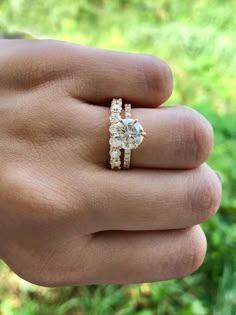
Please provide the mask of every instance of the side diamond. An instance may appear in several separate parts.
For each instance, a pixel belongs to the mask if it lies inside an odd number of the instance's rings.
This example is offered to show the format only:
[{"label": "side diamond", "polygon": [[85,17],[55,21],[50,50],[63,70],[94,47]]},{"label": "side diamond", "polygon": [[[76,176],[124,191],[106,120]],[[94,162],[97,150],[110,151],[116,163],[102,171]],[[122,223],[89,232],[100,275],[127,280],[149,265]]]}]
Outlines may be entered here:
[{"label": "side diamond", "polygon": [[116,148],[121,146],[121,139],[118,137],[116,136],[114,136],[110,138],[109,143],[111,146],[116,147]]},{"label": "side diamond", "polygon": [[116,159],[120,157],[121,155],[121,154],[120,150],[114,149],[110,151],[110,154],[111,158]]},{"label": "side diamond", "polygon": [[110,118],[110,122],[112,123],[116,123],[120,121],[121,119],[121,117],[119,113],[111,113]]}]

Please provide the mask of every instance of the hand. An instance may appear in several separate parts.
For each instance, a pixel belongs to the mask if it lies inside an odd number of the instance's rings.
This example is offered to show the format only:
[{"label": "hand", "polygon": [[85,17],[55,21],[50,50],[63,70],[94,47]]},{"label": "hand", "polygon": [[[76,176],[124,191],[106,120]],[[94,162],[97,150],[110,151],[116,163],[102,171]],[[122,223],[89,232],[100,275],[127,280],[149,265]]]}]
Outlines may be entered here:
[{"label": "hand", "polygon": [[[206,245],[204,234],[198,224],[206,220],[214,214],[219,206],[221,195],[221,185],[215,173],[204,163],[212,151],[213,133],[210,124],[194,110],[181,106],[158,107],[170,96],[172,89],[172,76],[169,67],[158,59],[150,56],[121,53],[83,47],[67,43],[51,41],[0,40],[0,188],[0,257],[21,277],[31,282],[45,286],[57,286],[91,284],[148,282],[180,277],[190,274],[202,264],[205,255]],[[109,169],[109,124],[110,102],[113,97],[121,97],[133,106],[133,116],[139,118],[147,135],[140,147],[132,152],[132,169],[125,171],[113,171]]]}]

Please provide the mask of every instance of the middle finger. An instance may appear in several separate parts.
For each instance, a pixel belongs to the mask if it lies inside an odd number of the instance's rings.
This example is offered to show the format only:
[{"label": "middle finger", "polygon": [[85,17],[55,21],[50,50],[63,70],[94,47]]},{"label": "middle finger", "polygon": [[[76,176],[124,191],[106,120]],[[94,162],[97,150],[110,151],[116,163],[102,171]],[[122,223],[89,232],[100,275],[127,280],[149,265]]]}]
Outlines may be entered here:
[{"label": "middle finger", "polygon": [[194,170],[155,170],[135,169],[117,172],[108,170],[102,170],[92,177],[93,192],[90,196],[87,207],[91,216],[90,225],[90,229],[94,232],[105,230],[154,230],[177,229],[186,228],[200,223],[206,220],[214,214],[219,206],[221,195],[221,186],[215,172],[205,164]]}]

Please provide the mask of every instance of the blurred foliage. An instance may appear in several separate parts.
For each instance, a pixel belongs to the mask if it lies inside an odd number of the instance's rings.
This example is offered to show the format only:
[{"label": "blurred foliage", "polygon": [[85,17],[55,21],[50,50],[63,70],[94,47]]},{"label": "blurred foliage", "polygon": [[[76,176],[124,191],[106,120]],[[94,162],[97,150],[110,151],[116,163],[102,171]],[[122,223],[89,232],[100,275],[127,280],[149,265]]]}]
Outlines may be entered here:
[{"label": "blurred foliage", "polygon": [[215,152],[208,162],[212,167],[220,172],[223,178],[223,198],[221,208],[218,214],[203,225],[208,241],[208,253],[203,267],[193,275],[183,279],[158,283],[123,286],[97,286],[56,289],[45,289],[27,283],[16,276],[2,263],[0,277],[0,315],[134,315],[236,315],[236,152],[236,78],[235,74],[236,64],[236,21],[235,17],[236,5],[235,0],[196,0],[192,1],[164,0],[157,1],[153,0],[92,0],[64,0],[60,1],[52,0],[0,0],[0,33],[13,37],[20,32],[26,37],[52,38],[76,42],[87,45],[119,50],[154,54],[167,61],[173,69],[175,80],[175,90],[168,104],[188,104],[202,113],[212,123],[215,133]]}]

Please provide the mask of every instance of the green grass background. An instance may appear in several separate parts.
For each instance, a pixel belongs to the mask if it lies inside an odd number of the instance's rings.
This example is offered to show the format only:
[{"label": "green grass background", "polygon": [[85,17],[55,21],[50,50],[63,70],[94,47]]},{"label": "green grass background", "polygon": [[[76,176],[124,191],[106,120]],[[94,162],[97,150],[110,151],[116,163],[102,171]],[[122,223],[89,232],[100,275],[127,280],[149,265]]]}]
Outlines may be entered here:
[{"label": "green grass background", "polygon": [[150,0],[143,1],[139,0],[93,0],[61,0],[38,0],[0,0],[0,33],[15,36],[16,31],[28,37],[32,35],[41,38],[53,38],[76,42],[87,45],[118,50],[153,54],[167,61],[173,69],[175,80],[174,92],[167,104],[186,104],[200,111],[212,123],[215,133],[215,144],[214,153],[208,163],[223,175],[223,199],[219,213],[203,225],[208,241],[208,253],[203,266],[194,274],[183,279],[159,283],[119,286],[100,286],[47,289],[32,285],[18,278],[2,262],[0,266],[0,315],[137,315],[236,315],[236,102],[236,17],[236,1],[232,0],[196,0],[192,1],[162,0],[158,1]]}]

